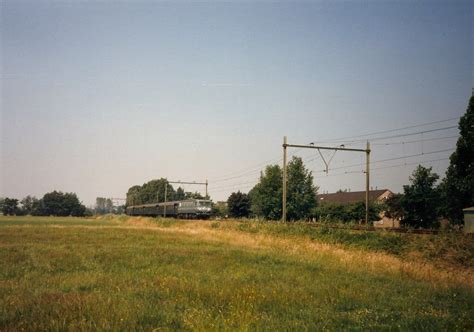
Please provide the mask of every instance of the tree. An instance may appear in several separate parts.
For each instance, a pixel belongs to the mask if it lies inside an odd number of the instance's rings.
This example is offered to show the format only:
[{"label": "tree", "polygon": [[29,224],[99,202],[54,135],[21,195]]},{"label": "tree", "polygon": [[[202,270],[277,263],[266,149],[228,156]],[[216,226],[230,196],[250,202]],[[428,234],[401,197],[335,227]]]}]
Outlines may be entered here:
[{"label": "tree", "polygon": [[35,197],[29,195],[25,197],[20,201],[22,214],[27,215],[34,215],[36,211],[39,207],[39,200]]},{"label": "tree", "polygon": [[105,214],[106,212],[106,208],[105,206],[106,202],[106,198],[102,197],[97,197],[96,200],[95,209],[94,209],[96,214]]},{"label": "tree", "polygon": [[186,192],[185,195],[185,199],[205,199],[205,197],[200,194],[201,193],[195,192]]},{"label": "tree", "polygon": [[401,205],[406,214],[403,223],[407,224],[414,227],[429,228],[438,226],[439,207],[440,201],[440,194],[435,185],[439,177],[436,173],[432,173],[432,168],[426,168],[420,165],[415,170],[410,178],[411,185],[404,185],[404,195],[401,201]]},{"label": "tree", "polygon": [[[158,179],[160,180],[152,180],[146,183],[141,187],[140,194],[141,203],[144,204],[159,202],[165,202],[165,190],[166,192],[166,200],[169,201],[174,199],[175,193],[174,189],[171,184],[169,184],[167,179],[163,178]],[[167,190],[164,188],[167,187]]]},{"label": "tree", "polygon": [[97,197],[96,200],[95,213],[97,214],[101,214],[116,213],[112,199],[108,198],[101,197]]},{"label": "tree", "polygon": [[106,213],[112,213],[116,212],[114,210],[114,205],[112,199],[108,198],[107,198],[105,202],[105,209]]},{"label": "tree", "polygon": [[301,220],[306,218],[310,215],[311,211],[317,204],[316,196],[317,190],[313,183],[313,177],[311,172],[305,168],[302,159],[298,157],[293,157],[288,166],[287,206],[287,220]]},{"label": "tree", "polygon": [[127,193],[127,206],[145,204],[161,202],[165,202],[165,188],[167,187],[166,193],[166,197],[167,201],[173,200],[176,195],[175,191],[171,184],[169,184],[168,180],[164,178],[160,178],[159,180],[152,180],[146,183],[141,186],[134,186],[130,188]]},{"label": "tree", "polygon": [[129,206],[138,205],[143,203],[141,203],[140,194],[141,186],[137,185],[136,185],[129,188],[126,195],[126,205]]},{"label": "tree", "polygon": [[406,213],[403,208],[402,203],[403,195],[401,194],[395,194],[391,196],[384,202],[384,215],[389,218],[396,219],[404,219]]},{"label": "tree", "polygon": [[[358,223],[365,220],[365,202],[356,202],[349,204],[341,204],[333,202],[323,202],[313,209],[311,214],[319,220],[347,223],[350,222],[356,222]],[[372,202],[369,206],[369,221],[379,220],[379,214],[382,209],[380,205]]]},{"label": "tree", "polygon": [[247,194],[239,192],[233,193],[228,197],[227,203],[228,211],[231,217],[240,218],[244,217],[248,217],[250,213],[250,200]]},{"label": "tree", "polygon": [[5,197],[7,198],[4,198],[2,206],[2,211],[4,215],[15,215],[19,213],[18,203],[18,199],[11,198]]},{"label": "tree", "polygon": [[219,201],[218,202],[212,205],[212,214],[219,217],[227,217],[228,215],[228,211],[227,202]]},{"label": "tree", "polygon": [[460,119],[459,124],[460,137],[458,139],[455,152],[450,156],[450,164],[447,170],[445,178],[440,186],[443,197],[443,214],[456,224],[463,224],[463,208],[474,206],[474,94],[470,99],[466,112]]},{"label": "tree", "polygon": [[282,169],[277,165],[269,165],[261,175],[259,183],[252,188],[248,195],[249,195],[251,202],[251,210],[255,215],[264,217],[265,219],[277,220],[281,218],[282,210]]},{"label": "tree", "polygon": [[178,200],[184,200],[186,197],[186,195],[183,188],[182,187],[178,187],[175,194],[175,198],[173,199]]},{"label": "tree", "polygon": [[[304,219],[310,216],[312,209],[317,205],[316,198],[317,187],[314,187],[312,173],[305,168],[301,158],[293,157],[288,166],[287,208],[287,220],[294,220]],[[277,165],[271,165],[266,167],[265,172],[261,175],[259,183],[249,192],[251,203],[251,209],[254,214],[261,216],[267,219],[277,220],[281,218],[282,212],[282,169]]]},{"label": "tree", "polygon": [[81,204],[76,194],[74,193],[63,193],[58,191],[54,191],[44,195],[40,202],[41,210],[40,215],[70,216],[84,216],[86,210],[85,206]]}]

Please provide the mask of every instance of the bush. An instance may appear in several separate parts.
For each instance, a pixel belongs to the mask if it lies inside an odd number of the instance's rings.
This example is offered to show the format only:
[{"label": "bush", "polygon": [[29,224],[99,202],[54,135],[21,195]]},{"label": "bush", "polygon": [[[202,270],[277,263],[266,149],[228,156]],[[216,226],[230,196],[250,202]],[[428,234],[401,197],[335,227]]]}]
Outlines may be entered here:
[{"label": "bush", "polygon": [[[317,207],[312,210],[312,216],[316,218],[318,221],[333,222],[352,223],[350,222],[358,223],[365,220],[365,202],[359,202],[345,205],[334,203],[324,202]],[[379,214],[382,210],[382,206],[378,204],[369,204],[369,221],[379,220]]]},{"label": "bush", "polygon": [[86,207],[80,203],[79,199],[75,193],[63,193],[58,191],[54,191],[44,195],[42,199],[38,203],[38,207],[34,210],[32,214],[42,216],[40,215],[47,216],[51,215],[56,216],[84,216],[86,212]]}]

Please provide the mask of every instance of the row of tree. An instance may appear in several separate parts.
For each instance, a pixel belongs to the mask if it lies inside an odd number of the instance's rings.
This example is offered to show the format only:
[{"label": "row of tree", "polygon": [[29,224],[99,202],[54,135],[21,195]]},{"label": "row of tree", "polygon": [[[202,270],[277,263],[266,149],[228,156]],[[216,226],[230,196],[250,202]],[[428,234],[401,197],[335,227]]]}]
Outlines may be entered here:
[{"label": "row of tree", "polygon": [[20,201],[18,199],[6,197],[0,200],[0,206],[1,210],[4,215],[25,215],[48,216],[52,215],[57,216],[82,216],[86,215],[86,208],[79,200],[75,193],[63,193],[59,191],[52,191],[54,192],[46,193],[40,200],[33,196],[27,196]]},{"label": "row of tree", "polygon": [[137,185],[130,187],[126,195],[126,206],[145,204],[151,203],[164,202],[166,193],[166,200],[168,201],[190,199],[190,198],[201,199],[206,198],[197,192],[185,192],[183,188],[179,187],[175,190],[173,186],[168,181],[166,178],[159,178],[145,183],[141,186]]}]

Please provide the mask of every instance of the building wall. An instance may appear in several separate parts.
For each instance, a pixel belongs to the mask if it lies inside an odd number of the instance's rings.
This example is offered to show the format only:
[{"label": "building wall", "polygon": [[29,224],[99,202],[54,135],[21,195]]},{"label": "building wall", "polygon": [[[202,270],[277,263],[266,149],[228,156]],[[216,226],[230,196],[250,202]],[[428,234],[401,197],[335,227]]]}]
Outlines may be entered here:
[{"label": "building wall", "polygon": [[474,211],[464,211],[464,232],[467,233],[474,233]]},{"label": "building wall", "polygon": [[379,228],[399,228],[400,226],[400,220],[398,219],[394,219],[383,216],[379,221],[374,221],[374,227]]},{"label": "building wall", "polygon": [[388,190],[386,191],[381,195],[377,198],[378,203],[379,202],[383,202],[385,201],[392,196],[393,196],[393,193],[390,191]]}]

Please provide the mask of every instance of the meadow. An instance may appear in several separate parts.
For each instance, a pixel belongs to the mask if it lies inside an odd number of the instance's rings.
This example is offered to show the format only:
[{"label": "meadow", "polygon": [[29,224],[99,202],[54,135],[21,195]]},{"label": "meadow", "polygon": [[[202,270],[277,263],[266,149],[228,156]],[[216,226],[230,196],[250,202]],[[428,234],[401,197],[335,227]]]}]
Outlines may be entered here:
[{"label": "meadow", "polygon": [[269,223],[226,221],[187,221],[167,219],[116,217],[108,216],[100,218],[4,217],[0,218],[0,331],[37,330],[110,330],[125,331],[178,330],[390,330],[474,330],[474,283],[472,257],[473,238],[454,234],[434,236],[356,232],[308,227],[302,224],[284,225]]}]

